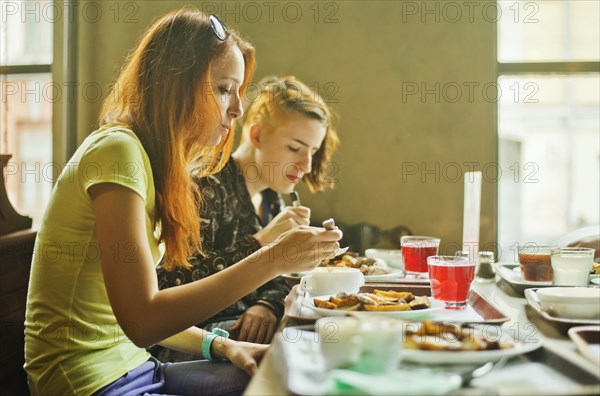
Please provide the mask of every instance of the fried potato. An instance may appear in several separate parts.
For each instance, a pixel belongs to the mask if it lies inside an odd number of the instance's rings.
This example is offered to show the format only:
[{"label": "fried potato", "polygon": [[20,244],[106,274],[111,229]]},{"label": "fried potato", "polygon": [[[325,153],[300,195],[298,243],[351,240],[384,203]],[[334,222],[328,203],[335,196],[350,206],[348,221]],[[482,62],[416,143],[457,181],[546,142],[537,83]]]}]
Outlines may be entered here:
[{"label": "fried potato", "polygon": [[336,305],[337,307],[342,308],[346,307],[353,306],[359,303],[358,297],[351,295],[350,296],[346,296],[341,298],[334,297],[330,297],[329,302],[330,302]]},{"label": "fried potato", "polygon": [[375,294],[371,293],[359,293],[355,296],[363,303],[369,305],[391,305],[399,303],[398,299],[390,297],[379,296]]},{"label": "fried potato", "polygon": [[408,304],[404,303],[404,304],[382,305],[364,305],[363,307],[365,311],[375,311],[379,312],[396,311],[405,311],[410,310],[410,306]]},{"label": "fried potato", "polygon": [[416,349],[427,350],[439,351],[452,350],[458,350],[462,347],[460,342],[453,342],[446,340],[441,337],[428,335],[422,336],[415,336],[410,337],[413,345],[416,345]]},{"label": "fried potato", "polygon": [[338,309],[346,311],[359,311],[362,306],[362,304],[358,303],[356,305],[350,306],[338,307]]},{"label": "fried potato", "polygon": [[392,290],[385,291],[381,290],[375,289],[373,293],[379,296],[388,297],[399,299],[403,299],[404,301],[408,302],[412,301],[415,297],[412,293],[408,292],[399,292]]},{"label": "fried potato", "polygon": [[460,326],[456,325],[443,324],[443,323],[427,321],[423,321],[420,326],[417,330],[412,332],[411,334],[420,335],[422,336],[425,335],[439,336],[443,333],[449,333],[453,334],[458,337],[462,337]]},{"label": "fried potato", "polygon": [[485,350],[508,349],[514,347],[514,344],[510,342],[499,342],[498,340],[490,339],[469,326],[461,328],[460,324],[450,325],[441,323],[426,321],[413,323],[410,326],[405,328],[405,343],[404,347],[407,349],[415,349],[439,351],[480,351]]},{"label": "fried potato", "polygon": [[330,309],[336,309],[337,307],[336,305],[328,301],[316,299],[313,300],[315,306],[319,308]]}]

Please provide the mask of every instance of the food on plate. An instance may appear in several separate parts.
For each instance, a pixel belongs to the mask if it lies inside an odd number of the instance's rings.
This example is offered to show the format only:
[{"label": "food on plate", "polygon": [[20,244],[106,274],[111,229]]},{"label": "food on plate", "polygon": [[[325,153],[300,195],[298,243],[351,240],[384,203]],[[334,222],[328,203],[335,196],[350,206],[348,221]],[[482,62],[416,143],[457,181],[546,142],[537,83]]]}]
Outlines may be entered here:
[{"label": "food on plate", "polygon": [[593,263],[592,265],[591,274],[594,275],[600,275],[600,263]]},{"label": "food on plate", "polygon": [[359,269],[365,276],[372,275],[382,275],[391,273],[391,271],[383,261],[361,256],[357,253],[353,252],[347,252],[342,255],[337,256],[331,259],[323,260],[320,265],[326,267],[346,267]]},{"label": "food on plate", "polygon": [[477,329],[472,327],[440,323],[438,322],[424,321],[409,324],[405,328],[405,349],[412,349],[438,351],[474,351],[495,350],[512,348],[514,344],[501,340],[492,333],[478,331]]},{"label": "food on plate", "polygon": [[313,299],[315,307],[327,309],[355,311],[385,312],[396,311],[405,311],[426,309],[430,307],[429,299],[425,296],[415,297],[412,293],[406,292],[397,292],[392,290],[384,291],[375,289],[373,293],[359,293],[355,294],[339,293],[335,296],[331,297],[327,300]]}]

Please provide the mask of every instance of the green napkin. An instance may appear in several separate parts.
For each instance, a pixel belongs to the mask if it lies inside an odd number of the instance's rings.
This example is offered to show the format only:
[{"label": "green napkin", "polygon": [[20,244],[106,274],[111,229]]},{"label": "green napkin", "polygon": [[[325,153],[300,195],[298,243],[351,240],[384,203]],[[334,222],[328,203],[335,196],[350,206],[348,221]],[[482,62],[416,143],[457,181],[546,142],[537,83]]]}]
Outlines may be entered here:
[{"label": "green napkin", "polygon": [[461,388],[461,376],[441,373],[430,369],[399,370],[383,374],[368,374],[350,370],[336,369],[327,374],[327,395],[334,395],[442,395]]}]

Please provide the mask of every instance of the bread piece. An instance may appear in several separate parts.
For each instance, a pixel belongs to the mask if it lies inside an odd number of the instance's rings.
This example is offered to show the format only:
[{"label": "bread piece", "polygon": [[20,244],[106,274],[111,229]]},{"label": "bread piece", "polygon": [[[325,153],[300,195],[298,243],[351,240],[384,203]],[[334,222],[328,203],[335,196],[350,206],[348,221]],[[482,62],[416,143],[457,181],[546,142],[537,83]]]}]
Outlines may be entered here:
[{"label": "bread piece", "polygon": [[413,299],[409,304],[412,310],[417,310],[426,309],[430,308],[430,304],[429,300],[427,296],[421,296]]}]

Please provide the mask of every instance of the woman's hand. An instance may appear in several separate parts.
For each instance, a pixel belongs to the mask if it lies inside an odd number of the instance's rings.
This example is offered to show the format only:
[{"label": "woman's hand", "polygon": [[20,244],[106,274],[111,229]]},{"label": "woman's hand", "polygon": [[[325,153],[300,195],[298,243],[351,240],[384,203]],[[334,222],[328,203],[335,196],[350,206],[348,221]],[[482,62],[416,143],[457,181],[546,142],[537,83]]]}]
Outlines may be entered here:
[{"label": "woman's hand", "polygon": [[255,305],[250,307],[244,312],[233,326],[228,330],[231,332],[237,332],[240,334],[235,338],[239,341],[244,341],[265,344],[270,343],[274,335],[277,319],[273,312],[267,308],[261,305]]},{"label": "woman's hand", "polygon": [[258,363],[262,358],[268,347],[268,345],[229,340],[225,342],[219,342],[217,337],[213,342],[213,347],[218,356],[223,356],[230,361],[237,367],[243,370],[250,375],[254,375],[258,367]]},{"label": "woman's hand", "polygon": [[269,247],[273,251],[260,252],[263,254],[269,254],[270,262],[277,267],[278,274],[297,272],[309,271],[315,268],[322,260],[333,257],[339,249],[339,245],[338,241],[342,238],[343,234],[338,228],[331,230],[326,230],[323,228],[304,226],[299,226],[283,234]]},{"label": "woman's hand", "polygon": [[299,206],[297,207],[286,207],[276,216],[271,220],[267,226],[256,233],[253,236],[263,245],[273,242],[283,233],[301,225],[308,226],[310,223],[310,211],[309,207]]}]

